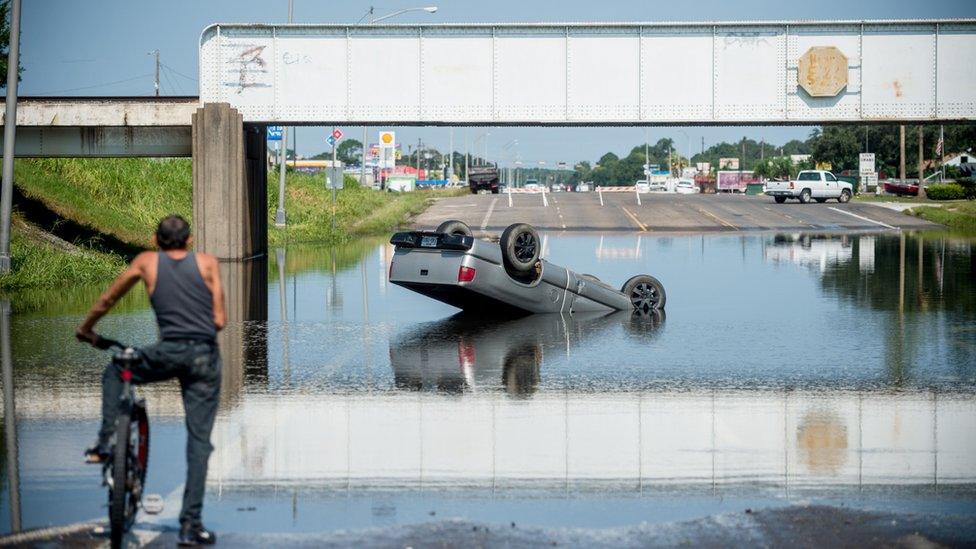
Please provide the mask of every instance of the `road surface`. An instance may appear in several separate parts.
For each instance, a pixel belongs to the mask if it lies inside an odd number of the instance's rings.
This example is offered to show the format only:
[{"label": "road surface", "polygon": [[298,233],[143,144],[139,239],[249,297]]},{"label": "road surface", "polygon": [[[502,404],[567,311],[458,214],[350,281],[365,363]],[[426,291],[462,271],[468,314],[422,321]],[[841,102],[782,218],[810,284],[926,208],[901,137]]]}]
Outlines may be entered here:
[{"label": "road surface", "polygon": [[512,194],[510,207],[508,194],[469,195],[438,200],[434,205],[414,220],[413,228],[429,229],[448,219],[458,219],[468,224],[475,232],[496,234],[512,223],[527,221],[541,230],[560,231],[693,232],[743,231],[821,231],[899,229],[931,229],[942,227],[919,218],[867,203],[840,204],[835,202],[803,204],[793,201],[777,205],[771,197],[736,195],[682,195],[658,193],[642,193],[639,205],[635,193],[603,193],[603,206],[598,192],[584,193],[549,193],[544,204],[543,194]]}]

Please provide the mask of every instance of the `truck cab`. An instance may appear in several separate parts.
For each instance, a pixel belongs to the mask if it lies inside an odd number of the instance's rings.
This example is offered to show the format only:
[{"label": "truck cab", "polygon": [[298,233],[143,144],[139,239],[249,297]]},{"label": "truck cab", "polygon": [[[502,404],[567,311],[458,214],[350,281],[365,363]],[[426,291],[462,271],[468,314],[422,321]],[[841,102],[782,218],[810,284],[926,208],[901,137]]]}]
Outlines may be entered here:
[{"label": "truck cab", "polygon": [[853,186],[849,183],[838,180],[831,172],[824,170],[806,170],[799,172],[796,178],[788,181],[767,181],[765,194],[774,197],[775,203],[783,203],[788,199],[796,199],[803,203],[808,203],[812,200],[822,203],[829,199],[835,199],[842,203],[848,202],[853,195]]}]

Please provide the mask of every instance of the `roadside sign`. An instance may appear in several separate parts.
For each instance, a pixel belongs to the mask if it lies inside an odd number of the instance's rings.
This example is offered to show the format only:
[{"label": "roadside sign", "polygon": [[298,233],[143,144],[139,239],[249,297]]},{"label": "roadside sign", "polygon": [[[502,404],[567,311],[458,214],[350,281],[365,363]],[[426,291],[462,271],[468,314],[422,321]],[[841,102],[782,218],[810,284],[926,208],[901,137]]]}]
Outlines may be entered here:
[{"label": "roadside sign", "polygon": [[400,159],[400,152],[397,148],[395,137],[395,132],[389,131],[380,131],[378,136],[379,146],[379,167],[382,169],[394,169],[396,160]]},{"label": "roadside sign", "polygon": [[326,189],[343,189],[343,184],[344,178],[343,169],[340,167],[331,167],[326,170]]},{"label": "roadside sign", "polygon": [[341,140],[342,136],[343,138],[343,133],[339,128],[335,128],[333,132],[332,131],[332,136],[336,141]]},{"label": "roadside sign", "polygon": [[859,156],[859,172],[861,176],[864,176],[875,172],[875,153],[861,153]]},{"label": "roadside sign", "polygon": [[870,190],[872,187],[877,188],[878,186],[878,176],[877,172],[873,172],[868,174],[861,174],[861,190],[866,192]]},{"label": "roadside sign", "polygon": [[267,141],[280,141],[282,138],[282,131],[283,131],[281,126],[267,126]]},{"label": "roadside sign", "polygon": [[335,137],[334,136],[330,134],[327,138],[326,140],[330,146],[335,146],[336,141],[337,141]]},{"label": "roadside sign", "polygon": [[740,162],[739,158],[719,158],[719,170],[739,170]]}]

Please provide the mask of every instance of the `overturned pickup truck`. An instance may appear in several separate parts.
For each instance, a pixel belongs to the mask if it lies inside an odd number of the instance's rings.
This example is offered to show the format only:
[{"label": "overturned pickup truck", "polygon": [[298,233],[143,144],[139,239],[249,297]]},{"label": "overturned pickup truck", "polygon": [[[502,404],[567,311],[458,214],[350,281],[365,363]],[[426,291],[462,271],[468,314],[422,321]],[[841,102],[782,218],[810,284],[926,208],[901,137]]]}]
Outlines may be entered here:
[{"label": "overturned pickup truck", "polygon": [[390,282],[461,309],[495,313],[527,314],[536,313],[608,312],[618,310],[632,310],[647,311],[665,308],[666,295],[662,283],[650,275],[638,275],[631,278],[618,290],[591,275],[579,274],[539,258],[541,244],[538,233],[532,226],[523,223],[513,224],[505,229],[498,243],[474,238],[468,226],[461,221],[445,221],[435,231],[413,231],[395,233],[390,241],[396,248],[390,268]]}]

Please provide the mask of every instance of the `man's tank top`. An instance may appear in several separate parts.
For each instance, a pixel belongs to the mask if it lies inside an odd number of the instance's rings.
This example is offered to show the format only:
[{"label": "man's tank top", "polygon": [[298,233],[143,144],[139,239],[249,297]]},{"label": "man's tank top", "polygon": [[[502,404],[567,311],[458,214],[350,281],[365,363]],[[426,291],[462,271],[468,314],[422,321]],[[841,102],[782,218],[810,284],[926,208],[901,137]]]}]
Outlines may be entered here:
[{"label": "man's tank top", "polygon": [[190,252],[181,260],[172,259],[164,252],[159,252],[156,282],[154,290],[150,298],[159,328],[161,340],[175,340],[184,339],[214,341],[216,337],[216,328],[214,323],[212,293],[205,283],[198,267],[194,253]]}]

